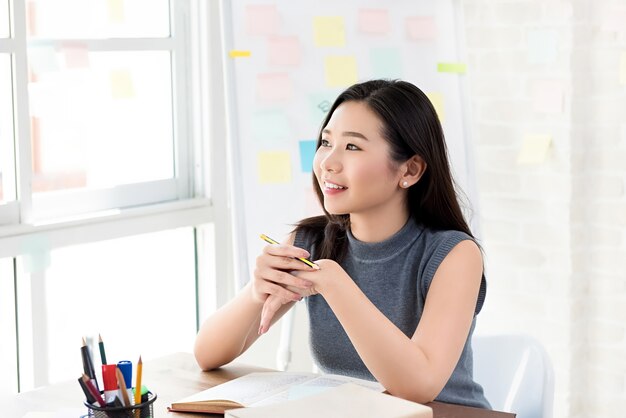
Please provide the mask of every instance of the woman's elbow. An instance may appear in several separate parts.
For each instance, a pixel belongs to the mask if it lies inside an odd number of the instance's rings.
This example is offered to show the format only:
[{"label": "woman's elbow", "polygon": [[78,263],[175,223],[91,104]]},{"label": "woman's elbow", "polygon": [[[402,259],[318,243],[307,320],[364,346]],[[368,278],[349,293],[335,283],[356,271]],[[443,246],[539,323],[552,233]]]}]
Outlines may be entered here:
[{"label": "woman's elbow", "polygon": [[389,393],[394,396],[414,402],[425,404],[434,401],[441,391],[442,387],[434,382],[430,381],[422,381],[419,385],[409,384],[403,385],[393,388],[387,388]]}]

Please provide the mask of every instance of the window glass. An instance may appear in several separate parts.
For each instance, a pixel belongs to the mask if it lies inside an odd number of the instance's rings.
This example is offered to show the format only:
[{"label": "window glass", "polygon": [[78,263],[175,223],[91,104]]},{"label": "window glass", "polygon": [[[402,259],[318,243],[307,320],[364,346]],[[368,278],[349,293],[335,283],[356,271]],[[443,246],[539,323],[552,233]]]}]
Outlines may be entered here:
[{"label": "window glass", "polygon": [[13,118],[11,76],[11,63],[9,54],[0,54],[0,205],[5,202],[15,200],[15,183],[13,143]]},{"label": "window glass", "polygon": [[33,161],[33,193],[65,189],[113,187],[117,185],[173,178],[175,172],[172,106],[171,55],[166,51],[90,52],[78,42],[57,50],[51,47],[39,46],[28,49],[31,72],[29,91]]},{"label": "window glass", "polygon": [[0,370],[2,370],[2,378],[0,378],[0,396],[17,393],[17,367],[16,344],[15,319],[14,288],[13,259],[8,258],[0,259],[0,363]]},{"label": "window glass", "polygon": [[30,0],[27,4],[27,31],[30,38],[74,39],[78,38],[89,39],[123,38],[138,37],[166,37],[170,36],[169,15],[169,2],[165,0],[44,0],[35,1]]},{"label": "window glass", "polygon": [[[96,345],[100,333],[105,343],[107,362],[130,360],[135,364],[140,354],[146,360],[175,352],[192,350],[195,333],[195,268],[193,227],[128,237],[52,250],[48,256],[20,257],[24,271],[18,280],[19,304],[28,305],[30,270],[45,269],[45,284],[46,292],[44,317],[47,325],[48,367],[48,380],[52,383],[74,379],[82,370],[80,351],[81,339],[85,336],[92,345],[96,370],[100,368],[100,357]],[[20,308],[20,335],[26,335],[20,345],[29,345],[28,330],[28,318],[22,320],[22,308]],[[23,361],[22,373],[33,373],[32,366]],[[36,352],[37,347],[24,347],[23,353]],[[23,381],[29,381],[25,375]]]}]

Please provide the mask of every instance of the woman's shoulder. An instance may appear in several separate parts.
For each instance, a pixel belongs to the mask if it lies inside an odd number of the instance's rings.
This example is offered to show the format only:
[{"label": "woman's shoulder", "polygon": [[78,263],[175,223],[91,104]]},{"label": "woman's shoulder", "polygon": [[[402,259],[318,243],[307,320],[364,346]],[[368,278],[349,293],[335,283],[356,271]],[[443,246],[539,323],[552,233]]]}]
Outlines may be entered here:
[{"label": "woman's shoulder", "polygon": [[324,216],[316,216],[303,219],[296,224],[294,229],[291,234],[293,238],[293,245],[297,247],[307,249],[310,253],[310,248],[313,246],[323,238],[325,228],[328,223],[328,219]]}]

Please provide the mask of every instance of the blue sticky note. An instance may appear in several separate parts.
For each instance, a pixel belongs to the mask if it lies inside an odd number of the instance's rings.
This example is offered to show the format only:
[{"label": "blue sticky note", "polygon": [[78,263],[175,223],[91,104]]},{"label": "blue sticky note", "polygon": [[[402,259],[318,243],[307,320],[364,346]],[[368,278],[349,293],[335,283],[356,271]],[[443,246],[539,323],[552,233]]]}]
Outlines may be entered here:
[{"label": "blue sticky note", "polygon": [[370,51],[370,59],[372,74],[372,78],[398,78],[402,77],[401,62],[401,56],[399,50],[396,48],[372,48]]},{"label": "blue sticky note", "polygon": [[556,62],[558,53],[558,32],[554,29],[536,29],[534,30],[530,30],[527,35],[527,58],[529,63],[534,64],[550,64]]},{"label": "blue sticky note", "polygon": [[300,158],[301,166],[301,171],[307,173],[312,172],[313,162],[314,157],[316,150],[316,140],[306,140],[304,141],[299,141]]},{"label": "blue sticky note", "polygon": [[280,140],[289,138],[289,131],[290,133],[288,118],[284,111],[276,110],[257,111],[253,116],[251,125],[252,137],[257,141]]}]

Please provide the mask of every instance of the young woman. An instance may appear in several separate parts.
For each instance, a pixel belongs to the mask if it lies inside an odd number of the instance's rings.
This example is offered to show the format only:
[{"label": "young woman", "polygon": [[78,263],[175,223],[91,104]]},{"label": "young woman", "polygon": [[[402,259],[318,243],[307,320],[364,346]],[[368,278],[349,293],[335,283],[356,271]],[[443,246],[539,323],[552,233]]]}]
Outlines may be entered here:
[{"label": "young woman", "polygon": [[[318,138],[313,183],[326,215],[302,220],[283,244],[266,246],[257,260],[253,280],[232,300],[204,323],[197,337],[195,348],[196,359],[203,369],[212,369],[230,362],[241,354],[298,300],[305,296],[309,315],[312,354],[321,371],[377,380],[393,395],[421,403],[434,400],[490,408],[481,387],[473,381],[471,339],[476,317],[484,302],[486,287],[481,253],[464,219],[456,197],[442,129],[435,111],[426,95],[412,84],[402,81],[375,80],[353,85],[339,96],[328,113]],[[293,257],[310,257],[320,268],[312,268]]]}]

